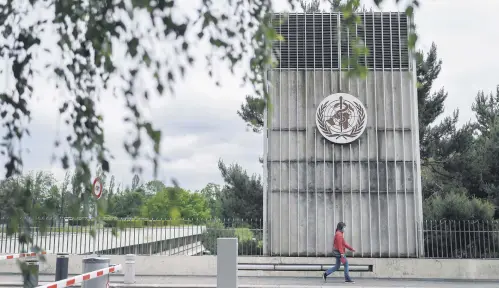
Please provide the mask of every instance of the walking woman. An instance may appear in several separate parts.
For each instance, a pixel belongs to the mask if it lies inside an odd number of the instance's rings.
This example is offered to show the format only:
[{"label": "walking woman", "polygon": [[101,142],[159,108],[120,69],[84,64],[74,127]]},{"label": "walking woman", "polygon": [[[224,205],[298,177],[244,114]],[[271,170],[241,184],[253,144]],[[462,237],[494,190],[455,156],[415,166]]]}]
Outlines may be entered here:
[{"label": "walking woman", "polygon": [[334,246],[333,255],[336,259],[336,264],[332,267],[323,273],[323,280],[326,281],[327,277],[332,273],[339,269],[341,264],[345,265],[344,266],[344,271],[345,283],[356,283],[349,277],[349,268],[348,261],[345,255],[345,247],[355,253],[355,249],[348,245],[344,239],[343,235],[346,227],[346,224],[342,222],[338,222],[336,230],[334,240]]}]

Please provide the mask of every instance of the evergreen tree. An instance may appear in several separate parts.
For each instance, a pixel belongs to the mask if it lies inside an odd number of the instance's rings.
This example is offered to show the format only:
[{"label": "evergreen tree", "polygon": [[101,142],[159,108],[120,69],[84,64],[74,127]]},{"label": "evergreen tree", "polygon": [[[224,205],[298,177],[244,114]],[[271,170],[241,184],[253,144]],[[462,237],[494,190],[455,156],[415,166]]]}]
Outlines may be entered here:
[{"label": "evergreen tree", "polygon": [[[477,132],[477,138],[474,142],[473,153],[469,158],[468,165],[469,166],[466,181],[462,181],[468,190],[478,197],[491,199],[497,205],[499,205],[499,178],[496,176],[499,175],[499,137],[499,85],[494,93],[487,95],[481,90],[477,95],[472,108],[475,113],[476,121],[474,124]],[[499,211],[497,211],[497,216],[499,216]]]},{"label": "evergreen tree", "polygon": [[221,189],[219,185],[212,183],[208,183],[205,188],[198,192],[205,198],[209,208],[210,208],[210,212],[212,217],[217,219],[222,217],[222,212],[221,193]]},{"label": "evergreen tree", "polygon": [[[417,88],[418,104],[419,134],[420,144],[420,154],[422,161],[426,161],[427,159],[432,157],[432,146],[434,138],[431,137],[439,133],[431,133],[432,129],[430,125],[444,112],[444,102],[448,95],[442,87],[438,92],[432,93],[433,85],[441,70],[442,60],[438,59],[437,54],[437,46],[433,43],[429,52],[425,56],[421,50],[417,54],[417,72],[418,90]],[[444,132],[448,131],[445,129],[440,129]]]},{"label": "evergreen tree", "polygon": [[218,166],[224,180],[225,184],[221,192],[222,218],[240,219],[250,222],[247,224],[253,224],[255,228],[259,228],[259,221],[261,221],[263,216],[263,188],[261,178],[254,174],[250,176],[248,174],[239,164],[231,164],[230,166],[226,166],[222,160],[219,160]]},{"label": "evergreen tree", "polygon": [[499,84],[496,88],[496,94],[492,93],[488,95],[485,94],[484,91],[479,91],[472,106],[472,111],[476,112],[475,113],[476,119],[476,127],[482,135],[487,135],[497,122],[499,118]]},{"label": "evergreen tree", "polygon": [[317,12],[321,12],[324,11],[320,8],[321,0],[308,0],[310,1],[304,0],[300,0],[300,5],[304,12],[309,13]]}]

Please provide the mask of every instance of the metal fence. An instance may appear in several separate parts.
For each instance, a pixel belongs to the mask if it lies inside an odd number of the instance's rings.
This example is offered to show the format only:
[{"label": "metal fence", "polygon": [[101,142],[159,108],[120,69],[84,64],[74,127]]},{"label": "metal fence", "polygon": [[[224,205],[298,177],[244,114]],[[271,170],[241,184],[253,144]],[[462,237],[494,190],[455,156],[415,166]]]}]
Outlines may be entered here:
[{"label": "metal fence", "polygon": [[486,259],[499,258],[499,221],[491,221],[469,220],[465,221],[443,220],[425,220],[422,226],[424,241],[424,256],[427,258],[442,258],[459,259],[464,258],[479,259],[488,258]]},{"label": "metal fence", "polygon": [[[0,254],[29,252],[28,246],[19,244],[23,238],[30,238],[34,246],[49,250],[53,253],[65,252],[71,254],[91,254],[95,252],[99,254],[116,255],[132,254],[141,255],[196,255],[217,254],[216,247],[217,238],[230,237],[237,237],[239,241],[239,255],[263,255],[263,224],[262,220],[216,219],[180,219],[108,218],[96,220],[85,218],[77,218],[62,217],[56,218],[21,219],[24,221],[14,221],[10,218],[0,218]],[[31,223],[29,230],[22,226],[27,222]]]},{"label": "metal fence", "polygon": [[[65,252],[72,254],[91,254],[95,251],[100,254],[121,255],[133,253],[139,255],[204,255],[217,253],[217,238],[237,237],[239,242],[239,255],[263,256],[263,220],[217,219],[176,219],[153,219],[131,218],[122,219],[110,218],[101,219],[96,223],[90,218],[51,218],[29,219],[32,223],[30,230],[23,229],[22,224],[14,234],[11,229],[17,223],[24,223],[24,221],[13,221],[9,218],[0,218],[0,254],[28,252],[27,246],[18,244],[23,237],[30,237],[33,244],[54,253]],[[417,226],[423,231],[424,258],[441,258],[458,259],[462,258],[487,259],[499,258],[499,222],[471,220],[464,221],[442,220],[427,220]],[[23,234],[18,231],[29,231]]]}]

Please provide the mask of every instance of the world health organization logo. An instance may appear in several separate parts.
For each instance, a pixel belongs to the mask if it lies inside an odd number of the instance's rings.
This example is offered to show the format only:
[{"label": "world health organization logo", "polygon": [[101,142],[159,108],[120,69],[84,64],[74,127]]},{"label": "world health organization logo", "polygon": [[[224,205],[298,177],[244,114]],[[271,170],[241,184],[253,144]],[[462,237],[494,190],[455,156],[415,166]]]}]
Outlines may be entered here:
[{"label": "world health organization logo", "polygon": [[320,132],[325,138],[334,143],[341,144],[351,143],[360,137],[366,128],[367,122],[366,110],[362,103],[355,97],[349,94],[343,93],[337,93],[329,96],[322,100],[319,105],[316,114],[316,124]]}]

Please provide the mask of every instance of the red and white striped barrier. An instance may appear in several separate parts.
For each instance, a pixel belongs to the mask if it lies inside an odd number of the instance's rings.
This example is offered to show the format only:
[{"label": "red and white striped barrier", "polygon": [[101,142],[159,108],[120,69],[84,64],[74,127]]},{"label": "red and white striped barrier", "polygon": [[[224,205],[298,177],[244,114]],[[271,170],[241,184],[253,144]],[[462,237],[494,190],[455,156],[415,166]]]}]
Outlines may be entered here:
[{"label": "red and white striped barrier", "polygon": [[62,288],[71,286],[82,282],[88,280],[93,279],[109,274],[122,270],[122,265],[118,264],[110,267],[98,270],[83,274],[73,277],[65,279],[42,286],[38,286],[38,288]]},{"label": "red and white striped barrier", "polygon": [[38,253],[33,252],[31,253],[9,254],[11,255],[0,255],[0,261],[3,260],[15,259],[27,257],[33,257],[39,255],[43,255],[50,254],[50,251],[42,251]]}]

